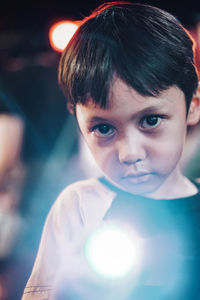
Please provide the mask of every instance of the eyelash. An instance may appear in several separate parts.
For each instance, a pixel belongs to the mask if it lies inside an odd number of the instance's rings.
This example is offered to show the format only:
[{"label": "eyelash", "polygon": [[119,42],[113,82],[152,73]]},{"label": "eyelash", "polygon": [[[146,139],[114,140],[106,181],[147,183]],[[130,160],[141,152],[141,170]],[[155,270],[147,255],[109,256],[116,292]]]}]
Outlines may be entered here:
[{"label": "eyelash", "polygon": [[[147,131],[154,130],[158,127],[162,120],[166,118],[164,115],[147,115],[142,118],[139,123],[141,129]],[[112,137],[116,131],[116,129],[112,125],[105,123],[100,124],[96,125],[90,129],[90,132],[94,132],[95,133],[97,137]],[[151,126],[148,123],[146,127],[145,125],[144,127],[144,122],[148,120],[148,118],[150,122],[150,118],[154,118],[158,120],[159,118],[159,123],[155,123],[157,124]],[[103,133],[99,131],[101,131],[100,128],[103,129],[103,126],[105,130],[107,126],[108,132],[109,133]],[[108,131],[112,130],[111,131],[111,132]]]}]

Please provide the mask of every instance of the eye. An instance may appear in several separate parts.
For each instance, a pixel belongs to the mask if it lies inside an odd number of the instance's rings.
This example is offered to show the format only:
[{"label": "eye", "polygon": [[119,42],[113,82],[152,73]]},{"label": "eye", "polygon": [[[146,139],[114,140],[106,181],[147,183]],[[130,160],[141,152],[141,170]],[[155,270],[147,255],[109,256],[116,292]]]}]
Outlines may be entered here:
[{"label": "eye", "polygon": [[94,132],[96,136],[101,137],[106,137],[111,136],[113,135],[115,131],[114,127],[108,124],[98,124],[100,125],[95,125],[97,126],[93,127],[91,131],[93,131]]},{"label": "eye", "polygon": [[154,115],[150,115],[152,116],[147,116],[142,119],[141,123],[141,127],[144,128],[148,128],[146,129],[150,128],[149,129],[157,127],[160,123],[162,119],[162,117],[160,116]]}]

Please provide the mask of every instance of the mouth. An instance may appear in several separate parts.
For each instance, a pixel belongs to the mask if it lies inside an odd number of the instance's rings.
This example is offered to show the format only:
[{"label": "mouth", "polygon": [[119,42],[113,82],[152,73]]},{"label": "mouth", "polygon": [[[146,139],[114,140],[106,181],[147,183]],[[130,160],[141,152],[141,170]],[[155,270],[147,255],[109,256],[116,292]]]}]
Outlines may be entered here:
[{"label": "mouth", "polygon": [[149,172],[149,173],[143,172],[145,173],[141,172],[137,172],[135,173],[129,173],[124,176],[122,176],[122,180],[131,182],[131,183],[135,184],[144,183],[148,181],[152,175],[153,174]]}]

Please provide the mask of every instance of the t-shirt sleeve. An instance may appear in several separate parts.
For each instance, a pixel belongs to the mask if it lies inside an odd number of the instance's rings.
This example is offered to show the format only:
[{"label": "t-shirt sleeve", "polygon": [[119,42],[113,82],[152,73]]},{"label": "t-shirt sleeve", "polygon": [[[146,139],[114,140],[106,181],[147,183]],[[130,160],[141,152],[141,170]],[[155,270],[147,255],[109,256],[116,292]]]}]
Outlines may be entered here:
[{"label": "t-shirt sleeve", "polygon": [[55,282],[57,281],[61,267],[61,260],[63,253],[67,256],[70,251],[70,249],[75,230],[81,227],[83,223],[80,208],[79,198],[76,192],[68,188],[63,191],[56,201],[49,213],[45,223],[37,256],[33,268],[32,273],[25,288],[22,300],[32,299],[35,300],[40,300],[51,299],[54,292]]}]

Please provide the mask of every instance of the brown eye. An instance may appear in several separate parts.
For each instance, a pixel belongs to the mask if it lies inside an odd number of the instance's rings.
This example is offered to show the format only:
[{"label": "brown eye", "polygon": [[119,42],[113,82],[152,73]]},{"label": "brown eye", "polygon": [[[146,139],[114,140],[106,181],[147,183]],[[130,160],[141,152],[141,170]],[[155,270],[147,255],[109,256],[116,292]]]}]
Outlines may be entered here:
[{"label": "brown eye", "polygon": [[99,132],[102,134],[108,134],[108,133],[110,130],[110,126],[106,125],[102,124],[104,125],[100,125],[98,128]]},{"label": "brown eye", "polygon": [[97,136],[103,137],[110,136],[114,133],[114,128],[111,126],[107,124],[102,124],[95,126],[95,128],[93,130]]},{"label": "brown eye", "polygon": [[162,119],[160,116],[152,116],[154,115],[150,116],[144,117],[141,123],[141,127],[144,128],[153,128],[157,127],[160,123]]}]

